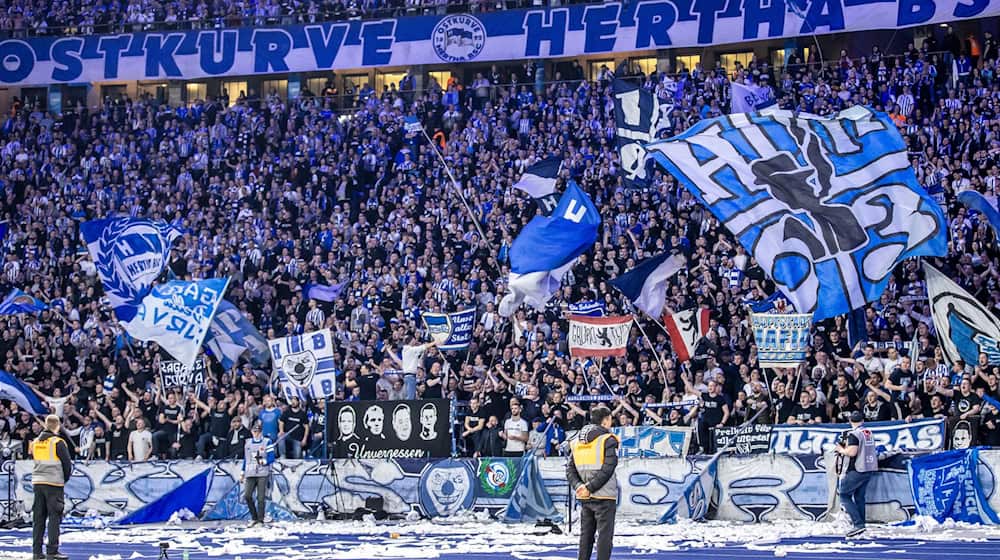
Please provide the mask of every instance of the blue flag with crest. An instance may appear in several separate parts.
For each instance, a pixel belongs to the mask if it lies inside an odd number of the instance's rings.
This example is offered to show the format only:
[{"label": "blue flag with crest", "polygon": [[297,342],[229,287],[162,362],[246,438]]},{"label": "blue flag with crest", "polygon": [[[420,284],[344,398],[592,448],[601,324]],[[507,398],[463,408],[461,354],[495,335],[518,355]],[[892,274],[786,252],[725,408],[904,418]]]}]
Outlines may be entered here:
[{"label": "blue flag with crest", "polygon": [[110,218],[90,221],[81,224],[81,232],[111,305],[120,321],[127,322],[133,319],[142,301],[149,293],[155,279],[160,276],[167,264],[171,243],[181,235],[180,231],[163,221],[135,218]]},{"label": "blue flag with crest", "polygon": [[22,314],[20,313],[35,314],[48,309],[49,306],[40,300],[27,294],[19,289],[14,288],[0,304],[0,316]]},{"label": "blue flag with crest", "polygon": [[645,146],[655,160],[667,170],[732,232],[799,311],[813,314],[816,322],[854,310],[881,297],[894,266],[911,256],[944,255],[947,249],[947,225],[941,208],[918,184],[898,129],[886,114],[856,106],[828,118],[769,109],[758,113],[738,114],[701,121],[679,136]]}]

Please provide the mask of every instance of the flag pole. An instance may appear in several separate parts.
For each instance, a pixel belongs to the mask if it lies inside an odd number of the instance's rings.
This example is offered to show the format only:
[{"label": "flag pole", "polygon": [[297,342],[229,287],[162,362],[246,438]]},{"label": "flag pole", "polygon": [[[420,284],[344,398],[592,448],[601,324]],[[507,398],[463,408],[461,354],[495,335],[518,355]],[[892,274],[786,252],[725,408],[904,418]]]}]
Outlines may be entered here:
[{"label": "flag pole", "polygon": [[450,179],[453,190],[457,193],[482,240],[487,246],[491,252],[495,251],[485,235],[478,220],[477,219],[460,188],[451,170],[438,147],[430,137],[427,132],[425,127],[421,123],[420,127],[422,134],[434,151]]},{"label": "flag pole", "polygon": [[[643,337],[647,343],[658,363],[662,374],[666,376],[666,369],[663,360],[659,353],[653,345],[651,340],[639,321],[637,317],[633,314],[633,321],[639,329]],[[660,395],[658,399],[662,399],[662,395]]]}]

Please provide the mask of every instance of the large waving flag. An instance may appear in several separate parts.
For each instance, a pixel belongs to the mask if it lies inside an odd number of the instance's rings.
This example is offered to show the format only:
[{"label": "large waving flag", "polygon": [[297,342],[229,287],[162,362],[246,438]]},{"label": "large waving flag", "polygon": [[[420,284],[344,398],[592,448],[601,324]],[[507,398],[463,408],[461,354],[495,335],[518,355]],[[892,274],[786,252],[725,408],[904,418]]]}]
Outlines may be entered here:
[{"label": "large waving flag", "polygon": [[337,300],[348,283],[342,281],[341,283],[332,285],[316,284],[312,284],[308,283],[303,286],[303,295],[305,300],[314,299],[330,303]]},{"label": "large waving flag", "polygon": [[942,272],[925,262],[924,269],[934,325],[945,356],[949,362],[954,363],[960,359],[971,365],[978,363],[978,355],[985,352],[991,365],[1000,364],[1000,320],[986,307]]},{"label": "large waving flag", "polygon": [[848,312],[881,297],[893,268],[908,257],[946,254],[946,220],[938,204],[918,185],[899,132],[888,116],[857,105],[829,119],[775,110],[704,120],[672,139],[647,145],[651,155],[707,207],[740,241],[800,312],[813,313],[815,322]]},{"label": "large waving flag", "polygon": [[508,284],[509,292],[502,300],[498,310],[502,316],[509,316],[523,302],[541,311],[555,291],[559,289],[562,277],[570,269],[577,258],[593,246],[597,238],[597,230],[601,221],[599,213],[588,196],[574,181],[570,181],[555,210],[551,216],[535,216],[522,230],[513,243],[510,250],[511,272]]},{"label": "large waving flag", "polygon": [[512,186],[531,196],[544,215],[551,215],[558,203],[558,199],[555,193],[556,187],[556,182],[562,163],[561,158],[551,157],[539,161],[525,169],[517,183]]},{"label": "large waving flag", "polygon": [[229,278],[194,281],[182,281],[176,280],[154,287],[142,301],[131,321],[122,323],[129,335],[139,340],[156,342],[186,368],[191,369],[197,357],[198,352],[209,330],[210,325],[227,287]]},{"label": "large waving flag", "polygon": [[111,218],[90,221],[81,224],[81,232],[104,288],[118,319],[126,323],[133,319],[141,302],[149,293],[155,279],[160,276],[167,264],[171,243],[181,235],[180,231],[165,222],[135,218]]},{"label": "large waving flag", "polygon": [[20,313],[35,314],[48,309],[48,305],[38,299],[31,296],[16,288],[14,288],[0,304],[0,316],[22,314]]},{"label": "large waving flag", "polygon": [[[621,79],[616,79],[613,84],[617,143],[625,188],[631,189],[648,187],[651,180],[651,171],[647,153],[643,145],[658,138],[661,130],[669,126],[669,112],[673,105],[661,104],[657,96],[635,84]],[[674,85],[683,92],[683,82]]]},{"label": "large waving flag", "polygon": [[665,252],[645,260],[630,271],[610,281],[610,284],[619,290],[638,308],[651,317],[659,319],[663,312],[666,300],[667,283],[670,278],[685,266],[686,259],[680,255],[673,255]]},{"label": "large waving flag", "polygon": [[270,355],[266,339],[255,327],[233,304],[226,300],[222,300],[212,321],[205,339],[203,346],[213,354],[220,362],[224,369],[230,369],[237,364],[239,358],[244,352],[249,351],[250,363],[262,367],[266,365],[270,359]]},{"label": "large waving flag", "polygon": [[48,414],[48,409],[28,386],[13,375],[0,369],[0,398],[4,399],[8,399],[16,403],[23,409],[37,415]]},{"label": "large waving flag", "polygon": [[1000,240],[1000,213],[981,193],[971,190],[967,190],[958,194],[957,200],[971,210],[979,212],[994,231],[994,233]]}]

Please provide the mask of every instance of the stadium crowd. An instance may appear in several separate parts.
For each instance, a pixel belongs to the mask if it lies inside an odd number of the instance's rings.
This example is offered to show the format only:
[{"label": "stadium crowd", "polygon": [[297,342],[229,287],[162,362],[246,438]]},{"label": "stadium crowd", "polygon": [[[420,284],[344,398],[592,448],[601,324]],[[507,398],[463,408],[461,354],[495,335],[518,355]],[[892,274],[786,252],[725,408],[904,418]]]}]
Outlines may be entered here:
[{"label": "stadium crowd", "polygon": [[[981,443],[1000,442],[999,412],[981,401],[984,393],[1000,398],[997,368],[986,363],[946,365],[936,340],[921,271],[914,261],[896,270],[883,297],[866,308],[869,342],[850,347],[842,318],[818,323],[807,363],[796,371],[759,369],[745,304],[763,299],[774,290],[761,268],[726,230],[668,175],[657,171],[649,190],[625,192],[621,187],[610,84],[615,73],[636,78],[667,102],[679,82],[684,94],[671,113],[672,133],[728,110],[728,80],[751,80],[772,88],[781,107],[825,115],[859,103],[888,111],[901,128],[919,181],[946,208],[950,229],[950,257],[930,260],[996,312],[1000,299],[999,248],[987,226],[955,202],[958,191],[975,188],[996,203],[1000,149],[1000,96],[996,44],[989,35],[965,44],[951,34],[895,54],[843,52],[837,61],[791,59],[784,69],[758,59],[727,72],[698,66],[678,75],[641,75],[624,64],[588,82],[579,64],[566,64],[551,82],[536,90],[531,64],[500,67],[471,83],[431,84],[424,90],[363,90],[346,102],[304,91],[300,99],[286,102],[273,93],[236,92],[175,107],[157,103],[152,97],[111,99],[51,117],[25,100],[2,122],[0,160],[4,216],[11,228],[3,243],[2,290],[18,287],[51,303],[47,312],[3,318],[0,367],[31,383],[72,434],[75,453],[84,458],[237,457],[252,421],[260,418],[271,435],[297,430],[283,453],[322,455],[323,403],[275,402],[269,372],[244,362],[227,372],[210,356],[208,380],[194,391],[160,386],[158,362],[167,358],[154,344],[125,343],[78,234],[81,221],[118,214],[167,220],[187,232],[174,245],[168,268],[179,278],[233,277],[227,296],[268,339],[328,327],[334,332],[342,378],[337,399],[398,399],[407,393],[396,368],[416,372],[418,398],[453,397],[460,403],[459,448],[468,455],[518,454],[537,443],[545,454],[586,419],[586,395],[608,395],[617,425],[697,425],[705,448],[710,427],[739,424],[763,409],[756,422],[811,423],[842,420],[857,409],[869,420],[968,417],[978,422]],[[537,210],[533,201],[512,187],[526,166],[550,155],[563,157],[562,180],[574,178],[599,207],[603,220],[598,243],[577,262],[544,313],[522,308],[509,321],[498,316],[512,240]],[[689,363],[676,363],[666,332],[644,321],[648,342],[635,327],[626,358],[574,361],[567,355],[565,305],[596,299],[613,315],[632,310],[607,281],[663,250],[686,254],[690,266],[670,281],[668,308],[709,307],[712,327]],[[468,308],[479,308],[473,344],[468,353],[447,353],[422,344],[420,312]],[[6,400],[0,406],[0,448],[21,455],[41,425]],[[447,174],[422,135],[404,130],[403,116],[418,115],[441,148],[486,236],[483,240],[449,189]],[[305,283],[343,286],[334,302],[303,299]],[[354,108],[338,119],[340,104]]]},{"label": "stadium crowd", "polygon": [[478,13],[530,7],[559,6],[587,2],[580,0],[260,0],[244,1],[222,0],[65,0],[54,2],[39,0],[3,0],[0,4],[0,34],[12,37],[105,34],[163,30],[209,29],[229,27],[258,27],[337,21],[455,13]]}]

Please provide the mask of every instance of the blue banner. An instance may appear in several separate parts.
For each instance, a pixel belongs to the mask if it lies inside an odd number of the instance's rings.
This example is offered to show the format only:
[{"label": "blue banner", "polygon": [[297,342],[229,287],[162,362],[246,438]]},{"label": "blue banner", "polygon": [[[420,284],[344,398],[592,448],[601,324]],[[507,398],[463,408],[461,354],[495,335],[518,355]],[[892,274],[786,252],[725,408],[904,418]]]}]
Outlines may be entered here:
[{"label": "blue banner", "polygon": [[[885,447],[887,451],[917,450],[930,451],[943,449],[945,442],[945,420],[940,418],[932,418],[908,422],[896,421],[888,422],[866,423],[865,427],[872,431],[876,445]],[[771,452],[776,453],[807,454],[821,454],[832,449],[842,434],[851,428],[849,424],[814,424],[812,425],[774,425],[771,438]]]},{"label": "blue banner", "polygon": [[605,317],[606,307],[604,302],[592,300],[582,302],[569,304],[567,309],[570,314],[583,316],[596,317]]},{"label": "blue banner", "polygon": [[223,300],[220,304],[209,328],[209,332],[206,336],[203,346],[217,358],[225,369],[230,369],[236,365],[239,358],[244,352],[249,351],[249,358],[251,363],[260,367],[266,366],[270,359],[267,341],[251,322],[230,302]]},{"label": "blue banner", "polygon": [[752,0],[741,3],[695,2],[688,0],[652,0],[641,2],[615,2],[547,9],[501,11],[476,15],[458,14],[261,28],[248,25],[236,29],[180,31],[75,37],[40,37],[0,41],[0,83],[21,85],[159,79],[183,80],[207,77],[306,72],[388,66],[403,66],[560,57],[699,46],[878,29],[891,29],[999,15],[1000,3],[986,1],[936,0],[799,0],[793,3]]},{"label": "blue banner", "polygon": [[812,324],[812,314],[769,314],[751,313],[750,317],[755,339],[758,349],[758,360],[761,367],[779,368],[796,366],[805,360],[807,351],[811,342],[810,332]]},{"label": "blue banner", "polygon": [[465,350],[470,345],[475,325],[476,308],[473,308],[453,313],[422,313],[422,319],[428,332],[434,340],[438,342],[437,348],[441,350]]},{"label": "blue banner", "polygon": [[210,324],[228,285],[229,278],[194,281],[190,282],[176,280],[157,286],[143,299],[131,321],[122,323],[129,335],[139,340],[156,342],[187,369],[192,369],[198,353],[208,331]]},{"label": "blue banner", "polygon": [[672,457],[686,457],[692,434],[692,428],[674,428],[654,426],[628,426],[612,428],[613,433],[620,439],[619,456],[633,458]]},{"label": "blue banner", "polygon": [[956,521],[978,524],[999,524],[1000,520],[989,504],[979,477],[979,448],[950,451],[915,457],[910,462],[908,468],[912,491],[917,514],[933,517],[939,523],[951,518]]}]

